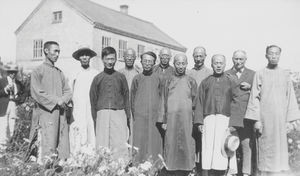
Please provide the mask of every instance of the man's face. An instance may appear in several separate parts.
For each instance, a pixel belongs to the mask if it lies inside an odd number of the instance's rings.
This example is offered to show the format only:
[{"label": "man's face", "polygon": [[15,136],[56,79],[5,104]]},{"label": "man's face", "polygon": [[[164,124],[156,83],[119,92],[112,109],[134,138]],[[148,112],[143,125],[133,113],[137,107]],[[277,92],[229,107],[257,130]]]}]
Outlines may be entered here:
[{"label": "man's face", "polygon": [[124,59],[126,67],[131,68],[133,67],[136,57],[135,52],[134,54],[132,50],[128,50],[124,57]]},{"label": "man's face", "polygon": [[226,65],[225,62],[225,58],[221,56],[216,56],[212,61],[212,68],[214,72],[214,73],[218,74],[222,74],[224,71]]},{"label": "man's face", "polygon": [[280,53],[280,49],[276,47],[272,47],[270,48],[269,48],[266,54],[266,58],[267,58],[269,64],[272,65],[277,65],[279,61],[281,52]]},{"label": "man's face", "polygon": [[105,68],[109,69],[113,69],[116,62],[116,54],[110,54],[106,56],[104,56],[102,60]]},{"label": "man's face", "polygon": [[79,59],[82,67],[84,68],[88,68],[89,66],[90,60],[91,58],[88,54],[84,53],[80,56],[79,55]]},{"label": "man's face", "polygon": [[185,57],[181,56],[177,58],[174,63],[175,71],[178,75],[183,75],[185,73],[187,65],[187,59]]},{"label": "man's face", "polygon": [[160,54],[159,56],[160,58],[160,64],[164,66],[167,66],[169,63],[171,56],[167,50],[163,50]]},{"label": "man's face", "polygon": [[240,70],[244,68],[245,64],[245,63],[247,59],[245,54],[241,52],[236,52],[238,53],[235,53],[232,59],[234,67],[236,70]]},{"label": "man's face", "polygon": [[152,56],[145,54],[144,54],[141,61],[142,66],[144,71],[149,71],[153,69],[154,63],[155,65],[154,58]]},{"label": "man's face", "polygon": [[204,63],[206,56],[207,55],[203,52],[199,51],[200,52],[194,52],[193,56],[195,64],[195,65],[200,66],[202,66]]},{"label": "man's face", "polygon": [[55,63],[58,59],[60,53],[60,49],[58,45],[54,44],[51,45],[47,48],[45,48],[46,58],[47,58],[53,63]]}]

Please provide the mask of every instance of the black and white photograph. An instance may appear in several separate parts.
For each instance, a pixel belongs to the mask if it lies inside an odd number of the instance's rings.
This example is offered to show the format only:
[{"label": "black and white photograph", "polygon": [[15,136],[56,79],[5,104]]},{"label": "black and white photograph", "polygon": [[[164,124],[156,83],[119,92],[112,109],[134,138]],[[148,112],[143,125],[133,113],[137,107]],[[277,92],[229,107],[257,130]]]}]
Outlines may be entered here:
[{"label": "black and white photograph", "polygon": [[300,1],[294,0],[120,0],[0,0],[0,124],[0,176],[300,176]]}]

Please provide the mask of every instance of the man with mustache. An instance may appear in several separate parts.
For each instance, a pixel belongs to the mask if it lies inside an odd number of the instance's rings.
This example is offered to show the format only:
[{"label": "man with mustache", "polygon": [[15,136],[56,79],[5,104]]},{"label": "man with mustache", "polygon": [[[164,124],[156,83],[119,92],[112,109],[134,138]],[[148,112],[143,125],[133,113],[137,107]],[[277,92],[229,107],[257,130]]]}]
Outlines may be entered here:
[{"label": "man with mustache", "polygon": [[124,52],[124,56],[125,68],[119,70],[119,72],[125,75],[129,88],[131,87],[132,79],[133,81],[134,76],[140,73],[140,72],[134,65],[136,58],[136,53],[134,49],[130,48],[129,48]]},{"label": "man with mustache", "polygon": [[240,91],[236,98],[237,102],[232,106],[232,112],[231,116],[234,116],[243,121],[244,127],[237,129],[241,143],[239,150],[241,154],[242,158],[241,163],[242,169],[241,174],[242,172],[244,176],[248,176],[252,174],[252,160],[254,144],[254,129],[253,131],[254,120],[244,119],[249,98],[253,80],[255,72],[245,67],[245,65],[247,58],[246,52],[242,50],[238,50],[233,53],[232,62],[233,60],[233,67],[225,73],[231,74],[237,81],[237,87]]},{"label": "man with mustache", "polygon": [[159,55],[160,61],[159,65],[154,66],[154,67],[153,71],[159,74],[162,74],[164,77],[165,78],[169,77],[174,74],[174,67],[170,66],[170,64],[169,63],[172,56],[171,52],[169,48],[162,48],[160,51]]},{"label": "man with mustache", "polygon": [[32,71],[31,76],[31,95],[36,102],[36,106],[33,110],[33,115],[32,119],[33,121],[31,130],[38,130],[41,135],[41,140],[40,138],[41,146],[40,150],[41,154],[38,161],[43,162],[47,161],[46,155],[50,157],[58,151],[58,158],[63,160],[69,157],[69,137],[67,120],[65,115],[65,111],[67,104],[71,99],[72,95],[71,90],[65,77],[62,71],[53,65],[58,59],[60,52],[60,48],[58,43],[54,41],[47,41],[44,45],[43,50],[46,58],[44,62],[39,66]]},{"label": "man with mustache", "polygon": [[106,147],[111,149],[115,157],[126,157],[128,154],[126,142],[127,142],[128,135],[127,134],[131,112],[130,113],[129,90],[125,75],[115,70],[114,68],[117,58],[116,50],[111,47],[107,47],[102,50],[101,56],[104,67],[104,71],[98,74],[94,79],[91,86],[90,91],[90,98],[92,113],[93,118],[96,125],[96,148],[102,147]]},{"label": "man with mustache", "polygon": [[89,91],[91,84],[94,78],[99,72],[90,67],[90,59],[97,55],[96,53],[88,47],[81,47],[72,54],[73,58],[80,61],[81,67],[80,71],[77,74],[75,79],[73,83],[73,95],[72,99],[74,104],[73,113],[74,122],[70,126],[70,140],[71,154],[75,155],[82,150],[82,146],[86,147],[87,146],[93,148],[95,147],[95,135],[93,118],[92,118],[90,102]]}]

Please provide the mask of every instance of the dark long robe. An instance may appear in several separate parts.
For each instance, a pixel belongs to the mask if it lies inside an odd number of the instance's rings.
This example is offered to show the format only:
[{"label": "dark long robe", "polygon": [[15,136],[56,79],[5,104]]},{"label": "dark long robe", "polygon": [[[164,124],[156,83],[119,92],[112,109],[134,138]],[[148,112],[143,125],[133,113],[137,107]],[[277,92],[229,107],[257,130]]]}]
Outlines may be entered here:
[{"label": "dark long robe", "polygon": [[58,157],[63,159],[69,157],[70,148],[69,145],[69,141],[68,126],[67,121],[64,110],[60,109],[57,105],[58,101],[63,100],[66,104],[71,99],[72,95],[71,90],[64,75],[61,70],[56,67],[47,60],[41,65],[32,71],[31,76],[31,94],[37,105],[36,106],[33,111],[33,125],[31,130],[36,130],[40,125],[41,137],[41,155],[42,159],[46,156],[48,156],[58,151]]},{"label": "dark long robe", "polygon": [[161,108],[163,85],[163,80],[158,74],[154,73],[147,75],[142,73],[137,75],[133,79],[131,89],[131,99],[132,111],[134,120],[133,125],[133,145],[139,148],[139,151],[136,157],[137,162],[141,162],[147,159],[151,156],[156,161],[158,154],[162,154],[162,139],[159,132],[158,128],[156,127],[156,123],[161,115],[161,111],[158,110]]},{"label": "dark long robe", "polygon": [[164,121],[167,125],[166,133],[165,138],[164,156],[166,161],[167,169],[170,170],[184,170],[188,171],[193,169],[195,166],[195,142],[192,136],[193,118],[193,112],[195,108],[196,97],[197,91],[197,84],[195,80],[191,77],[186,75],[181,76],[177,76],[173,75],[166,83],[165,90],[165,112]]}]

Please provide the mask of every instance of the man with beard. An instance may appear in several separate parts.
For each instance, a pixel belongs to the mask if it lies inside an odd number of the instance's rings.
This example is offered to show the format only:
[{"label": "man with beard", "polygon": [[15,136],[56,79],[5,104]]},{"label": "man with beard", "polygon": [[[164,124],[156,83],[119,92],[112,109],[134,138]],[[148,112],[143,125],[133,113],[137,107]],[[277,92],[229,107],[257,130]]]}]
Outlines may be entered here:
[{"label": "man with beard", "polygon": [[39,161],[43,162],[47,161],[47,156],[51,156],[58,151],[58,158],[62,160],[62,161],[68,157],[69,157],[69,137],[67,120],[65,115],[66,104],[71,100],[72,94],[67,81],[62,71],[53,65],[58,59],[60,51],[59,44],[54,41],[49,41],[44,44],[44,48],[43,50],[46,58],[43,64],[34,69],[31,74],[31,95],[37,104],[33,110],[32,120],[33,120],[32,130],[38,130],[41,138],[40,139],[41,145],[40,149],[41,153],[39,156]]},{"label": "man with beard", "polygon": [[165,78],[169,77],[174,74],[174,67],[170,66],[169,63],[172,55],[170,49],[166,48],[162,48],[159,55],[160,61],[159,65],[154,66],[153,72],[160,74],[162,74],[164,77]]},{"label": "man with beard", "polygon": [[[235,81],[230,75],[224,74],[225,64],[226,66],[226,60],[224,55],[217,54],[212,57],[212,67],[214,73],[202,81],[199,87],[197,104],[195,114],[195,119],[194,123],[198,124],[199,131],[202,131],[202,169],[208,171],[208,175],[211,176],[215,175],[220,176],[225,174],[225,170],[227,170],[229,162],[229,159],[223,156],[221,152],[222,145],[222,141],[223,137],[226,132],[232,132],[236,130],[235,128],[243,125],[240,121],[230,117],[231,115],[231,105],[235,102],[234,98],[237,94],[236,90],[236,85]],[[234,156],[230,160],[235,163],[235,170],[236,168],[236,161]]]},{"label": "man with beard", "polygon": [[252,174],[252,158],[253,154],[252,153],[254,146],[254,129],[253,131],[254,120],[244,119],[249,98],[253,80],[255,72],[245,67],[245,65],[247,58],[246,52],[242,50],[238,50],[233,53],[232,62],[233,60],[233,67],[225,73],[231,74],[237,81],[237,87],[240,91],[236,98],[236,103],[232,105],[231,117],[235,117],[241,121],[243,121],[244,127],[242,128],[238,128],[237,130],[241,143],[239,151],[242,157],[241,164],[242,168],[242,172],[244,176],[248,176]]},{"label": "man with beard", "polygon": [[133,134],[133,145],[139,148],[136,158],[136,162],[142,162],[146,160],[151,156],[154,161],[158,158],[158,154],[162,154],[162,139],[160,135],[159,131],[157,127],[157,122],[161,116],[160,108],[161,110],[161,102],[163,86],[163,82],[161,76],[156,73],[153,73],[153,66],[155,65],[156,57],[155,53],[149,51],[142,54],[141,57],[141,63],[143,67],[143,73],[136,75],[133,79],[131,90],[131,103],[133,118],[134,119],[132,132]]},{"label": "man with beard", "polygon": [[72,54],[73,58],[81,62],[81,69],[78,73],[73,83],[73,104],[74,102],[73,114],[74,122],[70,126],[70,144],[71,154],[75,155],[82,150],[82,146],[87,146],[93,148],[95,147],[95,137],[94,124],[91,112],[90,100],[89,95],[89,91],[92,81],[98,72],[90,67],[90,59],[97,55],[94,51],[87,47],[82,47],[76,51]]},{"label": "man with beard", "polygon": [[[213,73],[211,69],[207,68],[204,64],[205,59],[207,55],[206,53],[206,49],[203,47],[199,46],[195,48],[193,52],[194,63],[194,68],[188,72],[188,75],[195,79],[197,83],[197,86],[199,86],[202,81],[203,80],[207,77]],[[205,172],[200,170],[202,170],[201,161],[201,132],[199,132],[197,128],[194,128],[193,131],[193,135],[195,139],[196,143],[196,166],[197,172],[199,175],[203,175],[207,173],[203,173]]]},{"label": "man with beard", "polygon": [[127,132],[127,125],[129,125],[130,113],[129,91],[127,82],[125,76],[121,72],[115,71],[114,67],[116,62],[117,55],[115,49],[111,47],[107,47],[102,50],[101,56],[104,67],[104,71],[98,74],[94,79],[91,86],[90,91],[90,97],[92,113],[93,118],[96,125],[96,147],[106,147],[111,149],[115,157],[126,157],[128,154],[126,142],[128,137]]},{"label": "man with beard", "polygon": [[255,73],[254,79],[246,112],[245,119],[256,120],[254,126],[257,133],[258,159],[258,169],[261,175],[271,176],[288,175],[289,167],[289,159],[287,139],[287,135],[292,129],[296,127],[297,121],[299,121],[300,116],[297,102],[292,81],[291,80],[289,72],[279,67],[278,64],[281,53],[281,48],[275,45],[267,46],[265,57],[267,58],[268,62],[267,66]]},{"label": "man with beard", "polygon": [[124,74],[126,78],[129,88],[130,88],[132,83],[132,79],[133,79],[135,75],[139,74],[140,72],[137,68],[136,69],[134,65],[136,58],[136,53],[134,49],[130,48],[129,48],[124,52],[124,56],[125,68],[124,68],[118,71]]},{"label": "man with beard", "polygon": [[197,85],[196,81],[191,77],[185,74],[186,68],[188,63],[187,58],[185,54],[177,54],[174,58],[175,74],[168,79],[165,86],[164,98],[164,128],[166,131],[165,136],[164,155],[166,162],[167,174],[174,175],[188,175],[195,166],[195,141],[192,136],[193,123],[195,104],[196,106]]}]

